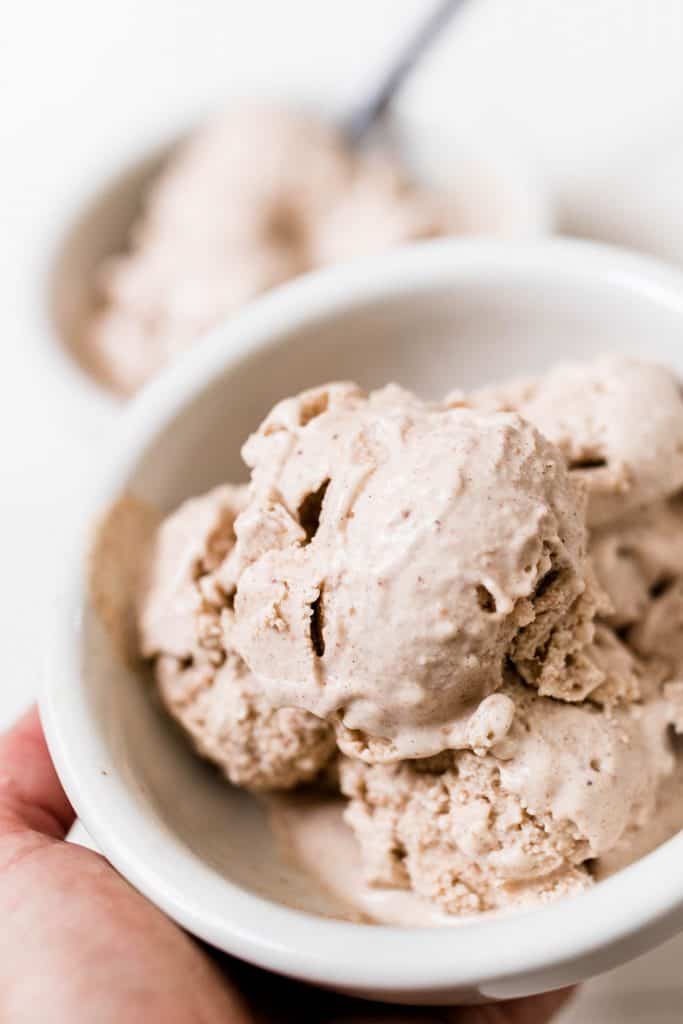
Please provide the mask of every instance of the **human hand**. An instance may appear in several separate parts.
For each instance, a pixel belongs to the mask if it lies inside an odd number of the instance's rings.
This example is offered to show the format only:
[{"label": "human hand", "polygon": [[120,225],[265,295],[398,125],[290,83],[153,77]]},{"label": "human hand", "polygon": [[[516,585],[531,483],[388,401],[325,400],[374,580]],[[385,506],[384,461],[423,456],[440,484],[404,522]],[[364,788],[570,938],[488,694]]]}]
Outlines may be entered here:
[{"label": "human hand", "polygon": [[131,887],[98,853],[63,841],[75,816],[52,765],[37,715],[33,709],[0,739],[0,1021],[4,1024],[242,1024],[321,1024],[334,1021],[383,1022],[441,1021],[447,1024],[546,1024],[567,997],[567,992],[491,1006],[434,1011],[399,1010],[335,996],[242,966],[202,947]]}]

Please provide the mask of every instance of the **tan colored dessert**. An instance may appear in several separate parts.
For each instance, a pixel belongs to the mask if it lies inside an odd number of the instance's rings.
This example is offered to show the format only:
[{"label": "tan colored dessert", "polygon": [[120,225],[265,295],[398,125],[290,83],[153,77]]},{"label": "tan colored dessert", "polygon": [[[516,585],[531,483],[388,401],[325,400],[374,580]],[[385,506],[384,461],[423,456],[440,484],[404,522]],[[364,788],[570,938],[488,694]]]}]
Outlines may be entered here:
[{"label": "tan colored dessert", "polygon": [[505,741],[487,752],[447,751],[432,759],[370,765],[346,757],[340,767],[342,792],[351,800],[346,816],[360,840],[368,883],[409,888],[453,913],[468,913],[566,894],[592,884],[591,862],[609,852],[629,828],[637,829],[647,824],[653,814],[659,783],[673,771],[674,759],[665,733],[671,709],[661,700],[605,714],[589,704],[573,705],[536,696],[527,688],[511,680],[503,691],[514,703],[513,725]]},{"label": "tan colored dessert", "polygon": [[367,396],[349,384],[311,391],[277,405],[242,451],[253,474],[250,506],[237,525],[235,625],[234,642],[258,677],[266,697],[277,706],[298,706],[338,725],[338,741],[343,750],[372,761],[427,756],[444,749],[471,746],[472,713],[485,714],[484,698],[500,687],[505,660],[527,655],[526,633],[533,632],[531,647],[554,644],[554,628],[585,590],[584,495],[570,480],[562,458],[530,425],[514,415],[430,406],[395,386]]},{"label": "tan colored dessert", "polygon": [[601,585],[608,596],[611,608],[605,618],[617,628],[627,627],[641,620],[653,598],[663,592],[671,582],[683,573],[683,547],[680,542],[683,528],[683,502],[679,496],[668,500],[658,501],[629,513],[615,522],[593,531],[590,544],[591,559]]},{"label": "tan colored dessert", "polygon": [[241,657],[221,642],[222,623],[232,618],[232,588],[223,589],[216,579],[216,572],[234,544],[234,521],[246,498],[244,488],[223,486],[187,503],[165,520],[157,534],[140,602],[139,626],[142,655],[156,658],[155,669],[160,694],[168,710],[191,736],[198,752],[218,765],[234,784],[253,790],[287,789],[313,778],[330,758],[335,747],[333,729],[317,718],[295,708],[276,708],[265,700]]},{"label": "tan colored dessert", "polygon": [[131,394],[206,331],[251,298],[309,269],[377,252],[405,241],[449,233],[455,218],[443,200],[418,187],[398,165],[386,158],[357,154],[347,147],[338,133],[318,120],[269,106],[234,104],[191,137],[169,160],[146,197],[144,211],[132,230],[129,251],[105,263],[98,277],[96,311],[87,327],[83,346],[104,383],[123,394]]},{"label": "tan colored dessert", "polygon": [[[242,450],[252,475],[249,489],[224,486],[183,505],[159,529],[139,605],[141,652],[153,660],[161,696],[201,753],[218,763],[233,783],[256,790],[284,790],[306,783],[338,786],[347,802],[346,820],[358,838],[364,875],[354,885],[393,888],[419,900],[419,910],[384,906],[383,920],[426,920],[424,907],[439,906],[446,917],[498,909],[582,890],[665,839],[683,824],[683,769],[672,736],[683,729],[683,523],[677,430],[683,419],[683,401],[675,377],[663,369],[620,359],[567,369],[564,405],[560,370],[534,381],[429,403],[394,385],[368,395],[352,384],[328,385],[277,404]],[[303,808],[284,817],[319,851],[313,821],[331,822],[319,808],[307,818]],[[645,427],[650,454],[625,408],[656,409]],[[600,467],[576,463],[590,448]]]},{"label": "tan colored dessert", "polygon": [[572,471],[586,482],[589,492],[588,523],[594,526],[620,518],[629,510],[644,506],[676,491],[683,486],[683,406],[679,382],[666,368],[623,357],[608,356],[590,363],[560,365],[543,377],[525,381],[514,381],[499,388],[487,389],[467,398],[476,405],[518,411],[562,450]]}]

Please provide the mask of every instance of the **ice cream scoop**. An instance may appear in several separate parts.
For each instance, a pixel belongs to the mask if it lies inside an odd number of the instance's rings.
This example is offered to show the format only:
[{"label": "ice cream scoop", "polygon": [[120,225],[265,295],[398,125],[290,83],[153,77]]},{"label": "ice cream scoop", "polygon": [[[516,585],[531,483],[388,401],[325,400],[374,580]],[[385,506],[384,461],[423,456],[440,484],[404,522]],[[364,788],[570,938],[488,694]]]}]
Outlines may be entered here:
[{"label": "ice cream scoop", "polygon": [[222,572],[237,582],[235,613],[225,640],[239,651],[258,679],[265,697],[275,707],[296,706],[336,724],[340,748],[370,761],[423,757],[448,748],[463,747],[490,730],[480,719],[490,717],[492,736],[499,737],[509,723],[506,709],[485,702],[502,685],[503,667],[530,628],[538,647],[585,589],[584,493],[568,472],[560,452],[518,415],[430,405],[394,385],[367,396],[354,385],[331,385],[278,404],[242,452],[253,473],[249,505],[235,523],[237,543]]},{"label": "ice cream scoop", "polygon": [[586,862],[611,850],[628,830],[637,830],[651,819],[660,784],[674,769],[674,758],[665,738],[668,710],[661,700],[606,715],[588,704],[572,705],[535,695],[532,691],[511,679],[500,694],[515,704],[514,722],[503,744],[480,756],[467,751],[447,752],[429,760],[370,766],[357,759],[343,758],[340,767],[342,791],[351,799],[345,816],[361,843],[367,880],[373,885],[407,887],[452,913],[470,913],[566,895],[593,884]]},{"label": "ice cream scoop", "polygon": [[255,681],[243,661],[234,654],[229,654],[220,666],[215,666],[207,659],[195,658],[191,665],[167,655],[158,656],[155,665],[155,675],[160,696],[166,708],[191,739],[198,753],[218,766],[233,784],[255,792],[287,790],[310,781],[323,769],[335,750],[334,732],[327,723],[296,708],[275,709],[264,700]]},{"label": "ice cream scoop", "polygon": [[589,525],[596,526],[618,519],[630,511],[673,494],[683,485],[683,398],[678,380],[670,369],[624,357],[609,356],[588,363],[559,365],[542,377],[484,390],[465,399],[486,408],[517,410],[562,450],[573,473],[584,480],[589,490]]},{"label": "ice cream scoop", "polygon": [[232,592],[218,583],[215,574],[234,545],[234,521],[246,498],[246,488],[223,486],[182,504],[159,528],[149,554],[149,563],[139,598],[138,628],[141,653],[154,660],[153,669],[162,702],[191,738],[198,752],[219,766],[232,783],[254,791],[287,789],[312,779],[331,757],[335,744],[333,728],[313,715],[298,709],[275,709],[265,700],[245,663],[233,650],[221,644],[222,624],[232,616]]},{"label": "ice cream scoop", "polygon": [[650,604],[670,583],[683,574],[683,546],[681,542],[683,527],[683,503],[679,495],[672,499],[657,502],[629,514],[592,532],[589,548],[592,562],[601,585],[609,598],[610,608],[607,618],[617,628],[625,628],[640,620]]}]

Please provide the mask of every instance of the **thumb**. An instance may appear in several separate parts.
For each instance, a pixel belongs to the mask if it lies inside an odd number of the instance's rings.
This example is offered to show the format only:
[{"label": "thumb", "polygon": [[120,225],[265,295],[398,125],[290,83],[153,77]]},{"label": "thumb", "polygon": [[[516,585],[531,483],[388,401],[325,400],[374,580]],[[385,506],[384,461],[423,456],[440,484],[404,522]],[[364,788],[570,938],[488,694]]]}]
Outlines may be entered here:
[{"label": "thumb", "polygon": [[54,838],[63,839],[74,820],[75,815],[54,769],[44,737],[37,710],[34,706],[7,732],[0,736],[0,837],[24,831],[35,831]]}]

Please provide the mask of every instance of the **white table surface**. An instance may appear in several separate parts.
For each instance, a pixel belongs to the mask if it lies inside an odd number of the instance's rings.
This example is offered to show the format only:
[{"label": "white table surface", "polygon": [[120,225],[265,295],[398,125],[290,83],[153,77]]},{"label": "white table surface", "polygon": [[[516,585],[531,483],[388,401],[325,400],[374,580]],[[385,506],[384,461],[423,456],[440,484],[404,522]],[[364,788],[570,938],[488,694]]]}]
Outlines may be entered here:
[{"label": "white table surface", "polygon": [[[84,197],[128,161],[235,94],[311,99],[342,112],[374,77],[395,42],[425,6],[425,0],[192,0],[119,0],[115,2],[23,0],[5,10],[0,48],[0,329],[1,435],[0,526],[4,583],[0,595],[5,670],[0,689],[0,728],[32,700],[39,682],[53,603],[59,599],[57,577],[63,532],[76,518],[88,480],[97,471],[105,435],[114,427],[118,410],[69,370],[52,337],[46,303],[46,278],[55,241]],[[630,243],[683,263],[683,7],[679,0],[474,0],[407,86],[400,104],[414,116],[437,117],[466,140],[503,138],[546,184],[565,229]],[[575,1006],[562,1017],[564,1024],[608,1024],[633,1021],[667,1024],[683,1019],[683,940],[679,940],[587,986]]]}]

